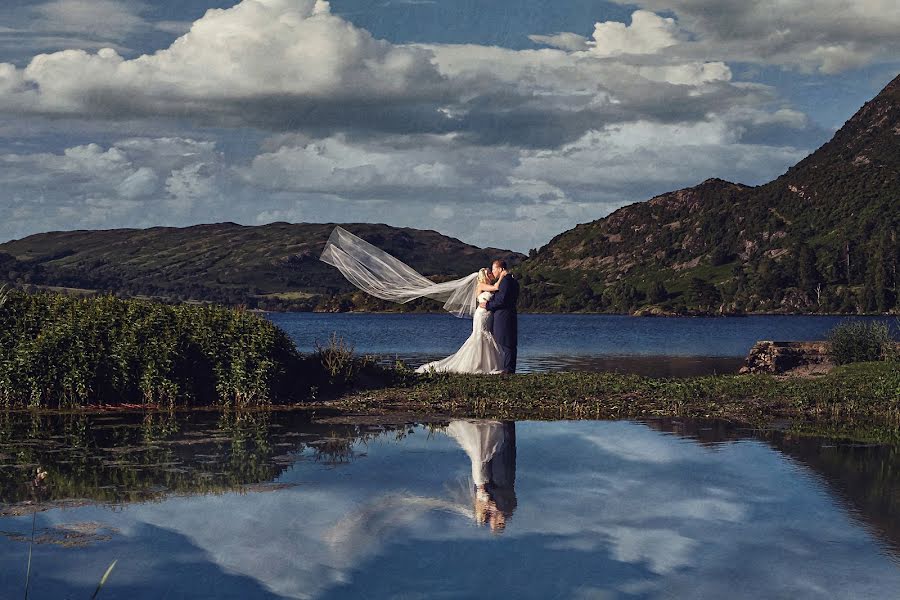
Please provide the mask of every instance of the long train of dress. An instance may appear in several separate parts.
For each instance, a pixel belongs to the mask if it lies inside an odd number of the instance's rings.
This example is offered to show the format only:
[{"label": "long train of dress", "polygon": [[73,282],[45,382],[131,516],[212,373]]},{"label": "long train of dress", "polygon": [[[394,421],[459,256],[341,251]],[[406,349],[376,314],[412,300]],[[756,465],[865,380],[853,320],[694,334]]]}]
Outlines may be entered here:
[{"label": "long train of dress", "polygon": [[[429,371],[484,374],[496,374],[502,372],[502,356],[501,351],[490,330],[492,313],[484,308],[478,307],[473,316],[473,331],[456,353],[443,359],[422,365],[415,371],[422,373]],[[478,297],[478,301],[486,301],[493,296],[488,292],[483,292]]]}]

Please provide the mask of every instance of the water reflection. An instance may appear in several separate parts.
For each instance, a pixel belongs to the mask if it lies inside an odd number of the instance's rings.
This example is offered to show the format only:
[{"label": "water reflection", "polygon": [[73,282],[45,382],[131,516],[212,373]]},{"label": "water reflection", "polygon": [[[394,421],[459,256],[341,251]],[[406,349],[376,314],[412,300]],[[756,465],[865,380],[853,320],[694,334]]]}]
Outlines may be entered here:
[{"label": "water reflection", "polygon": [[[587,597],[889,597],[900,585],[895,553],[877,538],[890,539],[898,523],[897,452],[891,445],[866,448],[744,429],[729,424],[670,420],[639,422],[509,422],[474,420],[441,421],[424,425],[322,423],[301,413],[237,414],[191,413],[184,415],[49,416],[9,415],[0,430],[3,514],[0,518],[0,591],[20,585],[32,518],[23,508],[38,500],[34,597],[89,597],[101,573],[114,558],[120,561],[104,592],[111,597],[321,598],[422,596]],[[45,471],[46,500],[27,495],[39,467]],[[77,548],[54,542],[77,538]]]},{"label": "water reflection", "polygon": [[725,422],[703,422],[675,419],[656,419],[647,421],[647,425],[659,431],[673,433],[713,447],[719,444],[738,441],[749,437],[763,441],[779,452],[794,460],[825,481],[834,497],[845,505],[848,511],[880,538],[900,558],[900,446],[890,444],[856,443],[803,436],[776,429],[759,429],[751,430]]},{"label": "water reflection", "polygon": [[338,425],[314,423],[306,412],[162,412],[103,414],[47,414],[0,411],[0,515],[31,511],[34,490],[32,478],[41,471],[45,502],[71,503],[76,500],[121,503],[159,499],[172,494],[204,494],[243,490],[249,486],[270,486],[296,461],[306,459],[326,464],[350,461],[359,446],[378,436],[406,432],[405,425]]}]

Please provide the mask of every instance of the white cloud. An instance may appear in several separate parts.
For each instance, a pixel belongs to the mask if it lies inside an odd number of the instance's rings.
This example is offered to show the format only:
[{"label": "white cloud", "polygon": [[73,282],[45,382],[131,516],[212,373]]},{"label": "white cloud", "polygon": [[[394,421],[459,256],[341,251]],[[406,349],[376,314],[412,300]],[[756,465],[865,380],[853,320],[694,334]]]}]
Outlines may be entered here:
[{"label": "white cloud", "polygon": [[621,4],[636,5],[651,11],[675,13],[677,26],[692,34],[693,41],[683,42],[668,53],[675,56],[712,56],[722,60],[771,64],[800,69],[834,73],[880,60],[894,60],[900,52],[900,10],[895,0],[867,0],[856,2],[841,0],[819,0],[812,2],[801,0],[783,0],[776,3],[747,2],[743,0],[615,0]]},{"label": "white cloud", "polygon": [[350,144],[341,136],[314,141],[301,146],[283,146],[274,151],[257,156],[250,167],[241,171],[248,180],[262,187],[300,191],[360,192],[385,187],[400,187],[408,189],[452,187],[472,185],[450,165],[436,158],[432,159],[421,148],[401,149],[380,149]]},{"label": "white cloud", "polygon": [[661,17],[651,12],[639,10],[632,13],[632,21],[630,26],[614,21],[596,23],[593,35],[593,40],[586,43],[590,48],[590,52],[599,56],[613,56],[623,54],[654,54],[679,42],[678,30],[674,19]]}]

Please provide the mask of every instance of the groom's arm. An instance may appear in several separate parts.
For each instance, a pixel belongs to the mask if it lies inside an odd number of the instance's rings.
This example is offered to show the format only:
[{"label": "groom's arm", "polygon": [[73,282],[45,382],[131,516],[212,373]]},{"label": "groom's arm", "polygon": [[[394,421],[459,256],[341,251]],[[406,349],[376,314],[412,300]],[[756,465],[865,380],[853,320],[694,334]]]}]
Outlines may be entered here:
[{"label": "groom's arm", "polygon": [[500,282],[498,291],[493,296],[486,304],[485,308],[490,311],[493,311],[498,309],[505,308],[505,303],[507,298],[509,287],[508,279],[506,277]]}]

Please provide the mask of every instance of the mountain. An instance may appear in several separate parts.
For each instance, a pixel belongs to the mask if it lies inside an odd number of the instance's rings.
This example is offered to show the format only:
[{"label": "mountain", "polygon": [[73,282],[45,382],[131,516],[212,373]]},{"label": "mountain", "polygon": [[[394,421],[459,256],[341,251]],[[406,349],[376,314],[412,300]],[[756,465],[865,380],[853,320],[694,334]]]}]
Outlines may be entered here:
[{"label": "mountain", "polygon": [[[357,293],[338,271],[318,259],[335,224],[302,224],[276,223],[259,226],[243,226],[231,222],[178,228],[165,227],[41,233],[0,245],[0,280],[54,288],[68,288],[78,292],[108,291],[123,295],[155,297],[166,300],[207,300],[272,309],[310,310],[315,308],[333,310],[390,308],[376,300]],[[437,279],[460,277],[503,257],[517,264],[524,256],[508,250],[475,247],[434,231],[392,227],[379,224],[342,224],[342,227],[403,260],[424,275]]]},{"label": "mountain", "polygon": [[714,179],[621,208],[606,217],[565,231],[532,255],[523,268],[523,305],[526,310],[681,312],[886,312],[898,309],[898,233],[900,229],[900,75],[849,119],[831,140],[772,182],[755,187]]}]

